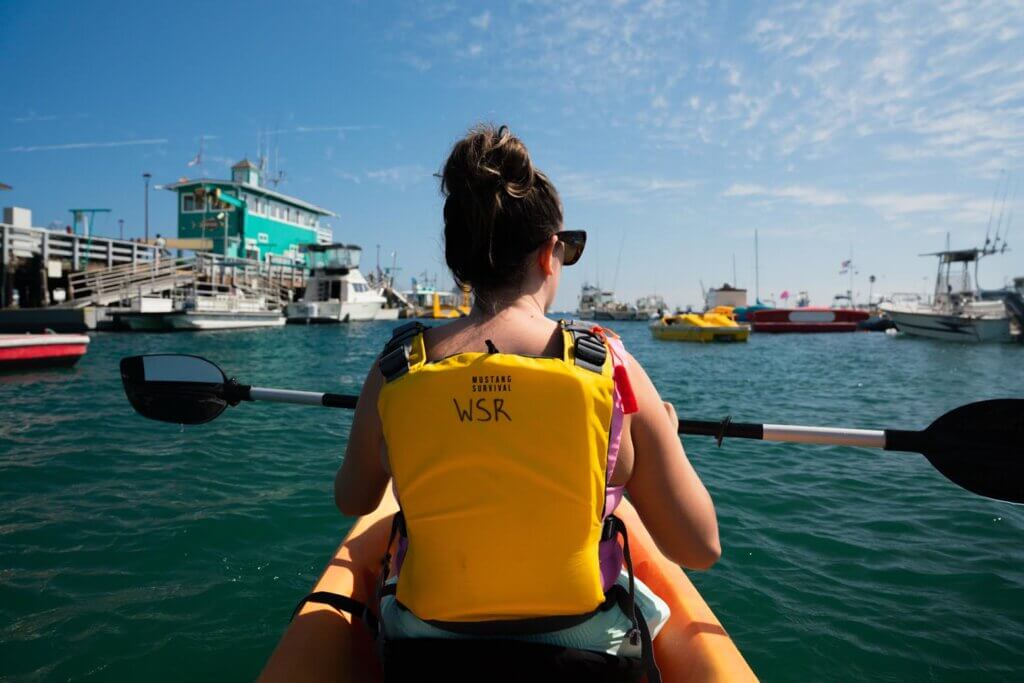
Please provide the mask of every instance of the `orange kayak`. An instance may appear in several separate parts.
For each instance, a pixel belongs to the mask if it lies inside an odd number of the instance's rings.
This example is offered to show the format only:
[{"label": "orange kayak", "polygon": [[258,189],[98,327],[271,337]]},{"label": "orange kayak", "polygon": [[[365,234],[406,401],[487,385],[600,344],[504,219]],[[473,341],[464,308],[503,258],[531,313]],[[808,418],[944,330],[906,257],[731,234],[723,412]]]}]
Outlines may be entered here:
[{"label": "orange kayak", "polygon": [[[662,555],[629,502],[624,499],[615,514],[627,524],[635,574],[670,606],[671,618],[654,641],[655,657],[665,682],[704,681],[757,681],[755,675],[711,610],[682,570]],[[381,681],[382,676],[373,641],[361,622],[326,605],[308,602],[287,629],[260,676],[262,682],[330,682]],[[359,519],[330,561],[313,590],[347,595],[366,604],[371,604],[381,558],[384,554],[393,515],[399,508],[389,492],[376,511]]]}]

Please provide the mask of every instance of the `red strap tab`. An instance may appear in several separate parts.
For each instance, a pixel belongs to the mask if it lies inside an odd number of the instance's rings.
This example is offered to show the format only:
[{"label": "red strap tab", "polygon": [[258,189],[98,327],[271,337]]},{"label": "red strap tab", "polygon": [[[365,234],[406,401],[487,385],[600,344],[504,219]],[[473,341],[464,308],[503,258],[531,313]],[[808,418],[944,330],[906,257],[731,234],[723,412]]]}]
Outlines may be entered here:
[{"label": "red strap tab", "polygon": [[618,389],[623,406],[623,415],[633,414],[638,412],[638,404],[625,366],[621,364],[614,366],[613,377]]}]

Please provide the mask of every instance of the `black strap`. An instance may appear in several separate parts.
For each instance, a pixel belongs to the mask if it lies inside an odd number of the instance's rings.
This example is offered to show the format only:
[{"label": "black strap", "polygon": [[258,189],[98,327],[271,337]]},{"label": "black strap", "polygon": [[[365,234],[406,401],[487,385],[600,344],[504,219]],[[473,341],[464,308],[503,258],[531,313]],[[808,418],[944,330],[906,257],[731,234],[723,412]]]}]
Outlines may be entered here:
[{"label": "black strap", "polygon": [[457,622],[433,620],[423,620],[427,623],[440,629],[457,634],[492,637],[533,635],[548,633],[577,626],[587,621],[596,613],[605,609],[607,604],[612,604],[607,597],[605,602],[595,610],[580,615],[564,615],[506,620],[492,620],[477,622]]},{"label": "black strap", "polygon": [[385,594],[386,582],[390,573],[390,565],[392,557],[391,548],[396,538],[400,532],[403,537],[406,535],[405,530],[405,523],[403,514],[400,510],[393,515],[392,524],[384,556],[381,561],[381,567],[378,577],[375,594],[376,603],[379,605],[381,597]]},{"label": "black strap", "polygon": [[623,612],[633,620],[633,628],[627,635],[633,645],[639,644],[641,648],[641,656],[647,673],[648,683],[661,683],[661,675],[654,658],[652,637],[645,617],[637,606],[635,598],[635,579],[629,544],[628,531],[624,522],[613,514],[606,518],[601,540],[608,540],[621,533],[623,540],[623,555],[628,577],[628,591],[617,584],[609,590],[609,595],[614,594]]},{"label": "black strap", "polygon": [[607,357],[607,349],[603,340],[593,332],[594,325],[589,323],[574,321],[560,321],[562,328],[571,334],[574,345],[574,361],[576,366],[601,374]]},{"label": "black strap", "polygon": [[415,337],[428,328],[418,321],[411,321],[395,328],[390,339],[384,346],[379,363],[379,368],[387,383],[407,373],[409,368],[409,357],[411,342]]},{"label": "black strap", "polygon": [[373,637],[377,637],[379,626],[376,615],[363,603],[352,598],[352,597],[324,591],[315,591],[304,597],[298,604],[294,610],[290,620],[294,620],[305,604],[310,602],[327,605],[341,612],[351,614],[354,618],[362,620],[370,631]]}]

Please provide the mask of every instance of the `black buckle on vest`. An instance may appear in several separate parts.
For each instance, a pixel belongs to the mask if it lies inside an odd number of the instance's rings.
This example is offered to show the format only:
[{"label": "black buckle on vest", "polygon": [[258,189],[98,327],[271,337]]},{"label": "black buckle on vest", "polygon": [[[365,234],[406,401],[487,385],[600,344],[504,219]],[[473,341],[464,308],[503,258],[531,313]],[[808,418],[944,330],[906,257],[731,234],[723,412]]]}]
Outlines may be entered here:
[{"label": "black buckle on vest", "polygon": [[624,525],[622,524],[621,520],[613,515],[610,515],[605,518],[600,539],[602,543],[615,539],[619,531],[624,529]]},{"label": "black buckle on vest", "polygon": [[380,370],[385,379],[385,382],[389,382],[407,373],[409,369],[409,348],[404,344],[400,344],[395,348],[385,353],[381,358],[379,362]]},{"label": "black buckle on vest", "polygon": [[396,327],[393,331],[391,339],[385,344],[379,365],[382,374],[388,383],[408,372],[409,364],[409,342],[426,329],[424,325],[416,320]]},{"label": "black buckle on vest", "polygon": [[385,354],[400,346],[405,345],[419,334],[427,328],[417,321],[404,324],[394,329],[391,337],[384,347]]},{"label": "black buckle on vest", "polygon": [[563,329],[571,334],[574,342],[574,351],[575,365],[600,374],[603,368],[607,355],[607,349],[604,342],[592,330],[595,324],[577,321],[567,321],[563,320],[559,322]]},{"label": "black buckle on vest", "polygon": [[591,333],[579,334],[575,339],[575,359],[576,365],[601,374],[607,355],[607,351],[603,342],[595,335]]}]

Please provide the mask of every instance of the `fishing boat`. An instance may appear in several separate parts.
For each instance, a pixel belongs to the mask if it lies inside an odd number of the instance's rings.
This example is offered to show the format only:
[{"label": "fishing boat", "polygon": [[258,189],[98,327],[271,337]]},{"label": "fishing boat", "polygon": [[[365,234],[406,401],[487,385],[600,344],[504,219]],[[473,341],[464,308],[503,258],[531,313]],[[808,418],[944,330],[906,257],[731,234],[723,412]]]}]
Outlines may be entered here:
[{"label": "fishing boat", "polygon": [[637,312],[636,316],[638,320],[655,320],[661,317],[669,309],[662,296],[655,294],[651,294],[639,298],[636,303],[636,308]]},{"label": "fishing boat", "polygon": [[815,308],[809,307],[792,309],[781,308],[760,310],[749,314],[753,331],[760,333],[822,333],[853,332],[858,329],[858,323],[869,319],[869,312],[860,310],[849,309]]},{"label": "fishing boat", "polygon": [[634,320],[638,319],[637,307],[632,304],[616,301],[612,290],[605,290],[597,286],[584,283],[581,289],[577,312],[580,318],[588,320]]},{"label": "fishing boat", "polygon": [[5,371],[52,367],[69,367],[74,365],[87,351],[90,340],[86,335],[46,333],[48,334],[22,334],[0,335],[0,372]]},{"label": "fishing boat", "polygon": [[[615,514],[626,523],[635,574],[670,606],[671,617],[654,640],[655,658],[666,683],[697,681],[755,681],[756,677],[730,637],[682,569],[661,554],[630,502],[622,501]],[[283,681],[382,681],[383,677],[375,644],[361,621],[321,603],[307,602],[295,616],[264,668],[259,680],[264,683]],[[313,589],[350,597],[365,604],[371,603],[397,505],[390,490],[376,511],[359,519],[328,563]],[[491,680],[510,680],[506,672],[496,670]],[[551,680],[543,671],[537,671],[534,680]]]},{"label": "fishing boat", "polygon": [[383,311],[388,301],[378,287],[371,287],[359,270],[361,246],[336,243],[327,244],[303,245],[310,261],[310,273],[303,296],[299,301],[288,304],[286,314],[289,323],[309,324],[366,321],[378,319],[395,319],[399,316],[396,309],[392,315]]},{"label": "fishing boat", "polygon": [[664,316],[650,326],[651,335],[657,339],[670,341],[709,342],[747,342],[750,332],[750,326],[737,323],[734,319],[732,308],[723,306],[701,314],[693,313],[683,313],[670,316]]},{"label": "fishing boat", "polygon": [[1000,252],[994,246],[980,249],[950,250],[925,255],[938,257],[938,270],[932,302],[886,302],[879,307],[888,315],[903,334],[947,341],[982,342],[1010,342],[1016,338],[1010,322],[1016,322],[1018,330],[1024,316],[1024,301],[1017,292],[1008,289],[997,297],[985,294],[972,285],[970,267],[974,265],[974,280],[976,284],[979,262],[983,257]]}]

